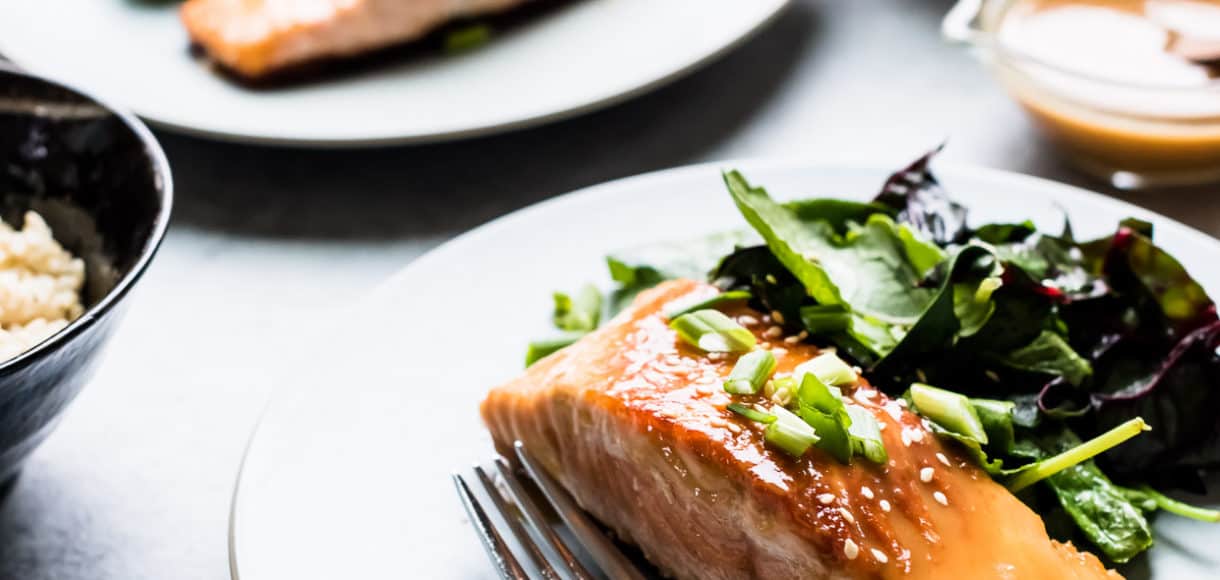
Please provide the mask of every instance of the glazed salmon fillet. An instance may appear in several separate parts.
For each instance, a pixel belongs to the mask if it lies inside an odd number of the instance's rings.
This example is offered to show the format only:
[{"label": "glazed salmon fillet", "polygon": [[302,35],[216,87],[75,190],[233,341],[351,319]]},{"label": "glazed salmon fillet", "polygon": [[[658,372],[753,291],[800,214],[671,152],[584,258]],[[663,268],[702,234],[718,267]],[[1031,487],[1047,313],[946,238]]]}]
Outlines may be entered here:
[{"label": "glazed salmon fillet", "polygon": [[[950,445],[940,443],[917,416],[862,381],[843,394],[870,411],[882,425],[889,463],[881,466],[859,458],[845,465],[815,448],[797,460],[765,444],[761,425],[725,409],[731,398],[722,388],[735,357],[712,357],[686,344],[670,329],[662,312],[667,303],[715,294],[715,288],[695,281],[672,281],[641,295],[632,307],[594,333],[533,365],[523,376],[490,391],[480,411],[499,449],[508,457],[513,442],[520,439],[536,459],[573,495],[580,505],[626,541],[637,545],[664,574],[678,579],[821,578],[1056,579],[1120,578],[1092,555],[1049,539],[1041,518]],[[743,307],[723,310],[752,331],[777,359],[776,377],[818,354],[818,348],[766,336],[763,315]]]},{"label": "glazed salmon fillet", "polygon": [[245,77],[258,78],[313,61],[347,57],[417,39],[452,19],[498,12],[522,4],[528,0],[189,0],[181,6],[180,16],[192,40],[223,66]]}]

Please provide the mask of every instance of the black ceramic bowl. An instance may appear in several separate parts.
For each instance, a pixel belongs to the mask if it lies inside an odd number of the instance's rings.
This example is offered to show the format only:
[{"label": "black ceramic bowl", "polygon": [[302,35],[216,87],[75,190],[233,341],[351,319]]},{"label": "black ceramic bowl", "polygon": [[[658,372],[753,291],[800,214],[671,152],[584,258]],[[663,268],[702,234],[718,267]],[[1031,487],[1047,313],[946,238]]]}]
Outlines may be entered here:
[{"label": "black ceramic bowl", "polygon": [[33,208],[44,217],[59,243],[85,261],[84,314],[58,333],[16,357],[0,363],[0,483],[10,480],[26,457],[50,432],[61,413],[91,377],[127,304],[125,298],[153,258],[168,224],[172,195],[171,174],[163,152],[147,128],[129,114],[118,112],[77,90],[0,65],[0,217],[20,228],[22,213]]}]

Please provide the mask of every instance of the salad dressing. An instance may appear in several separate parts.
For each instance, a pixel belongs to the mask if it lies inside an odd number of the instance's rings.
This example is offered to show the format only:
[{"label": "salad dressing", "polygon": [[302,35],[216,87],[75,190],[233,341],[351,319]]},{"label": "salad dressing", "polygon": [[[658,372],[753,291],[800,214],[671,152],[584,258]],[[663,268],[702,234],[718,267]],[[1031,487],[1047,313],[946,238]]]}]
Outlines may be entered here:
[{"label": "salad dressing", "polygon": [[996,33],[1001,47],[1033,58],[1009,62],[1003,75],[1019,101],[1051,138],[1099,173],[1118,168],[1137,174],[1220,173],[1220,2],[1196,0],[1017,0],[1000,18]]}]

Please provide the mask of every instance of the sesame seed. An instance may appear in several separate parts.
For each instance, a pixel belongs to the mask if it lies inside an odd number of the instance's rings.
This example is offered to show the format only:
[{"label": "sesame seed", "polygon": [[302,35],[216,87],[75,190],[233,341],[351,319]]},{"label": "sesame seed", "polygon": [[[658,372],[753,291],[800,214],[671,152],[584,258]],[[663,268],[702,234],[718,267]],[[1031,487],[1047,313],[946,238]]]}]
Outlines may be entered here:
[{"label": "sesame seed", "polygon": [[784,338],[784,342],[788,344],[795,344],[803,340],[799,336],[793,335],[795,336],[789,336]]},{"label": "sesame seed", "polygon": [[1000,378],[997,373],[991,370],[986,370],[984,374],[988,378],[994,382],[999,382]]},{"label": "sesame seed", "polygon": [[834,502],[836,498],[836,496],[830,493],[825,493],[818,496],[817,495],[818,501],[825,505],[828,505]]},{"label": "sesame seed", "polygon": [[901,434],[901,439],[902,443],[905,447],[909,447],[911,443],[908,433],[904,429]]},{"label": "sesame seed", "polygon": [[768,338],[776,338],[780,337],[783,333],[782,327],[777,326],[771,326],[764,332],[764,336]]},{"label": "sesame seed", "polygon": [[806,330],[801,330],[798,335],[797,335],[799,339],[803,340],[807,338],[808,338],[809,334]]},{"label": "sesame seed", "polygon": [[935,454],[937,458],[944,466],[951,466],[951,464],[947,457],[942,453],[939,452]]},{"label": "sesame seed", "polygon": [[935,491],[933,494],[934,499],[939,503],[944,506],[948,506],[948,500],[944,493],[940,491]]},{"label": "sesame seed", "polygon": [[884,564],[888,562],[888,556],[883,552],[873,547],[870,551],[874,558],[880,563]]},{"label": "sesame seed", "polygon": [[839,511],[843,518],[849,523],[855,523],[855,519],[853,514],[845,508],[841,507],[840,506]]},{"label": "sesame seed", "polygon": [[888,500],[882,499],[879,503],[881,509],[885,512],[891,512],[891,505]]},{"label": "sesame seed", "polygon": [[781,325],[785,323],[783,315],[777,310],[772,310],[771,315],[772,319],[777,323]]},{"label": "sesame seed", "polygon": [[781,347],[777,346],[771,349],[774,356],[778,356],[777,357],[785,355],[787,352],[787,350]]},{"label": "sesame seed", "polygon": [[916,372],[917,376],[921,382],[927,382],[927,378],[925,372],[921,369],[916,369]]},{"label": "sesame seed", "polygon": [[862,486],[861,493],[865,498],[869,499],[873,499],[875,496],[873,492],[870,487],[866,486]]},{"label": "sesame seed", "polygon": [[925,483],[931,482],[934,476],[934,469],[931,467],[925,467],[920,470],[919,476],[921,481]]},{"label": "sesame seed", "polygon": [[859,547],[853,540],[847,539],[844,544],[844,554],[847,559],[852,560],[857,559],[859,552]]},{"label": "sesame seed", "polygon": [[912,442],[919,442],[923,440],[924,436],[924,431],[917,429],[912,429],[910,433],[910,438]]},{"label": "sesame seed", "polygon": [[886,430],[887,424],[887,423],[883,422],[878,422],[878,429],[882,431]]},{"label": "sesame seed", "polygon": [[745,326],[753,326],[759,323],[758,319],[753,316],[749,315],[741,315],[738,319],[741,324]]}]

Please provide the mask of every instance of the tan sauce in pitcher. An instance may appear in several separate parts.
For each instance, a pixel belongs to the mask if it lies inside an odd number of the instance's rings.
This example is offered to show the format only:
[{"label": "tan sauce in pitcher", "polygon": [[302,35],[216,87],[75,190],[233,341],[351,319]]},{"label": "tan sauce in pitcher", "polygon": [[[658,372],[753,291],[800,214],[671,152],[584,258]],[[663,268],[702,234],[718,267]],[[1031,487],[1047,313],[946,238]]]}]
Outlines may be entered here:
[{"label": "tan sauce in pitcher", "polygon": [[1016,0],[1000,19],[997,29],[1000,46],[1034,58],[1005,60],[1001,67],[1005,82],[1048,135],[1087,168],[1106,175],[1126,174],[1163,182],[1220,179],[1220,71],[1220,2],[1196,0]]}]

